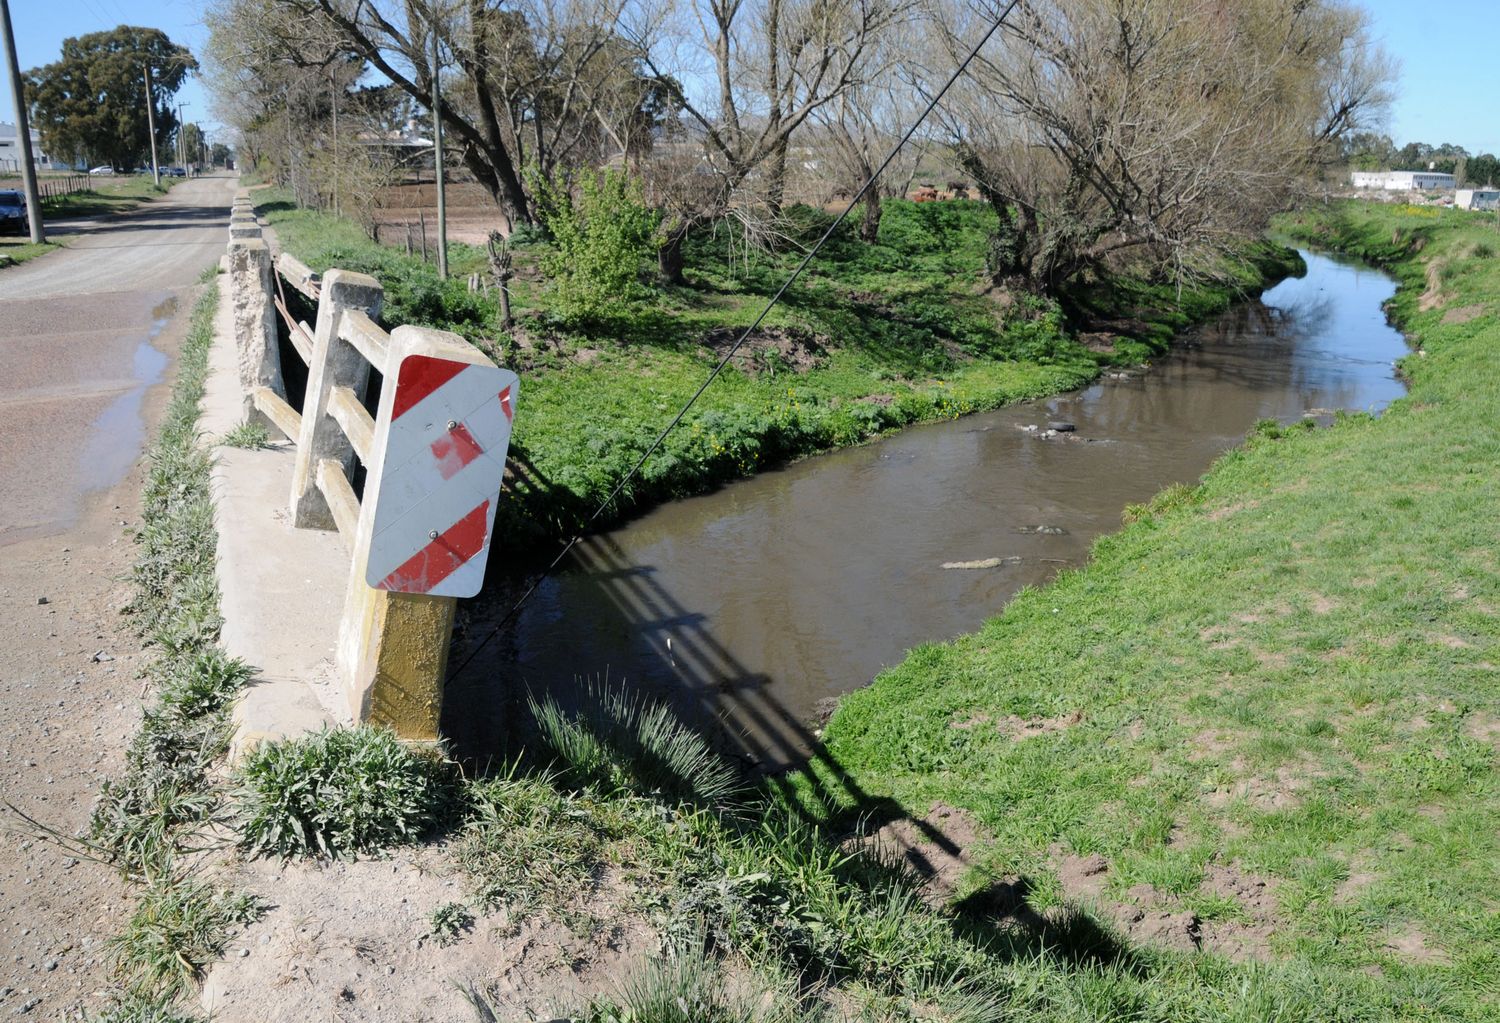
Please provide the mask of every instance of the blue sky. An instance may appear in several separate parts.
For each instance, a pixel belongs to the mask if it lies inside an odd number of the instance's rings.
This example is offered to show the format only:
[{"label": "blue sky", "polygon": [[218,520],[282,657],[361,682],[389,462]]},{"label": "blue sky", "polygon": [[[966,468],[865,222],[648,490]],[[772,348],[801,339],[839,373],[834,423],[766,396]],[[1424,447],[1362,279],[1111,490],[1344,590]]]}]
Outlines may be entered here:
[{"label": "blue sky", "polygon": [[1415,140],[1431,143],[1454,142],[1473,152],[1500,153],[1500,36],[1500,5],[1494,0],[1452,0],[1439,4],[1401,0],[1367,0],[1363,5],[1371,12],[1376,37],[1402,64],[1389,130],[1398,145]]},{"label": "blue sky", "polygon": [[[160,28],[175,42],[199,53],[208,33],[202,22],[203,0],[10,0],[9,4],[20,65],[23,71],[59,59],[63,39],[128,24]],[[187,104],[183,117],[190,122],[202,122],[212,139],[215,126],[204,90],[196,80],[190,79],[178,93],[175,101]],[[4,76],[0,74],[0,121],[14,121],[14,102]]]},{"label": "blue sky", "polygon": [[[1398,145],[1410,141],[1458,143],[1473,152],[1500,152],[1500,35],[1496,0],[1452,0],[1438,5],[1410,0],[1365,0],[1364,6],[1371,12],[1377,38],[1402,64],[1396,102],[1388,128]],[[202,0],[10,0],[22,69],[57,60],[63,38],[128,23],[161,28],[174,40],[198,51],[207,33],[201,23]],[[204,92],[196,81],[189,81],[177,98],[189,104],[186,119],[206,122],[212,135],[212,119]],[[0,120],[13,120],[13,104],[8,88],[0,88]]]}]

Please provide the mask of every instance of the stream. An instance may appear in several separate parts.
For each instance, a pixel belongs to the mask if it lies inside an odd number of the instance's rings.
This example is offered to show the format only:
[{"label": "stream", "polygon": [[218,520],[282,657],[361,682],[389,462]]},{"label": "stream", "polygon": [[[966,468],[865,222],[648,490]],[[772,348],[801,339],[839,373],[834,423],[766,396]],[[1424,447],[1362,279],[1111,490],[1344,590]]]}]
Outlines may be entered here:
[{"label": "stream", "polygon": [[[1388,277],[1359,265],[1304,251],[1309,270],[1187,333],[1147,371],[1110,375],[1082,390],[961,419],[915,427],[869,445],[818,456],[693,499],[666,504],[621,528],[584,541],[446,694],[444,730],[462,756],[498,754],[509,700],[552,691],[563,700],[585,680],[602,678],[669,701],[689,722],[718,723],[725,748],[771,771],[805,760],[832,699],[864,684],[916,645],[973,631],[1018,592],[1084,560],[1095,537],[1120,528],[1122,510],[1177,482],[1193,482],[1261,418],[1331,420],[1334,410],[1379,411],[1405,391],[1392,366],[1409,348],[1380,308],[1396,287]],[[499,596],[475,613],[469,632],[481,636],[509,605]],[[1049,421],[1073,423],[1074,432],[1047,435]]]}]

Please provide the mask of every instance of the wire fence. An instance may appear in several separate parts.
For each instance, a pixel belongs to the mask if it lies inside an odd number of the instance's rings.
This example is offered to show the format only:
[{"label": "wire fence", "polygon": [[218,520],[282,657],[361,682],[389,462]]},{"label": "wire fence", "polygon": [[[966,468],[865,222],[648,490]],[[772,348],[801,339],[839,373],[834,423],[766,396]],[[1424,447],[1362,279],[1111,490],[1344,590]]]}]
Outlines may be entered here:
[{"label": "wire fence", "polygon": [[[92,182],[88,174],[71,174],[67,175],[40,177],[36,180],[40,201],[45,204],[60,197],[80,192],[92,191]],[[14,180],[0,180],[0,188],[19,190],[23,187],[18,177]]]}]

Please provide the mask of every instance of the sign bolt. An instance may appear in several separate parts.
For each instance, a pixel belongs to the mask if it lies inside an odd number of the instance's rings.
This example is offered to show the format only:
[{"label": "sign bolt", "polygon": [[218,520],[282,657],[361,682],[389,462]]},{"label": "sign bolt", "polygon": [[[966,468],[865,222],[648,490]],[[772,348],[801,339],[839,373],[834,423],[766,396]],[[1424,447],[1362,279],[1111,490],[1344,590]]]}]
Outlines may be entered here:
[{"label": "sign bolt", "polygon": [[457,424],[456,420],[449,419],[447,423],[447,428],[450,430],[456,428]]},{"label": "sign bolt", "polygon": [[428,532],[429,538],[434,540],[438,538],[438,533],[435,529]]}]

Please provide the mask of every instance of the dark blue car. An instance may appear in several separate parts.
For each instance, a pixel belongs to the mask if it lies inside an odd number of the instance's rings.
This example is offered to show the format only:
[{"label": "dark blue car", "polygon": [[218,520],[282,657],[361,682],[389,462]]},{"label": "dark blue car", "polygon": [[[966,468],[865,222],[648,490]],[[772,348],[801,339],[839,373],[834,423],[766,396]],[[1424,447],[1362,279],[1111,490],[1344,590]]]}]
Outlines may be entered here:
[{"label": "dark blue car", "polygon": [[29,224],[25,200],[21,192],[14,190],[0,190],[0,233],[12,232],[25,233],[29,231]]}]

